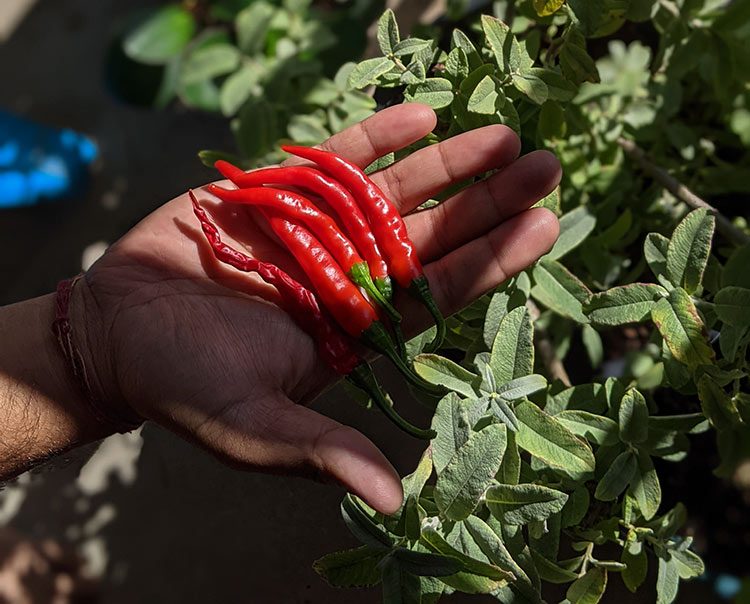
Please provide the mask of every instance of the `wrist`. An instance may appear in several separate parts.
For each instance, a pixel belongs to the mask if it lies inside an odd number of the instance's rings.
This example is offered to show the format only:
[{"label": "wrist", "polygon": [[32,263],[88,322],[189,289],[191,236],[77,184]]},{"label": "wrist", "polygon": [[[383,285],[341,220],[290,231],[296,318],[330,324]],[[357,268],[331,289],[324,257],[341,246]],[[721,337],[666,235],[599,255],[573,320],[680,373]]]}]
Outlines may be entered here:
[{"label": "wrist", "polygon": [[[70,347],[62,346],[61,353],[65,357],[71,379],[75,381],[76,385],[90,412],[101,425],[110,432],[128,432],[139,426],[143,421],[127,403],[119,387],[109,334],[101,309],[92,290],[90,282],[85,275],[74,280],[65,314],[70,328]],[[61,290],[58,289],[58,317],[60,313]]]}]

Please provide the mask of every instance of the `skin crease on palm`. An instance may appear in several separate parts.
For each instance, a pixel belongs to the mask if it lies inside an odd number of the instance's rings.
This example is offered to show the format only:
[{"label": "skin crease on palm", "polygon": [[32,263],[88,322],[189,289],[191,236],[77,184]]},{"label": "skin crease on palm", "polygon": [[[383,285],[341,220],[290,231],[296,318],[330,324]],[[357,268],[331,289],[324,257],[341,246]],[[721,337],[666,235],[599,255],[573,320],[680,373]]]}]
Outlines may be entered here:
[{"label": "skin crease on palm", "polygon": [[[218,263],[203,239],[186,193],[158,208],[109,249],[76,288],[73,302],[81,309],[81,344],[100,399],[130,405],[140,416],[153,420],[207,449],[231,465],[248,470],[302,475],[342,485],[384,514],[396,511],[402,502],[399,475],[375,445],[363,435],[304,406],[338,378],[317,359],[314,342],[274,303],[277,293],[256,276],[240,273]],[[520,143],[515,134],[504,126],[492,126],[469,132],[417,152],[372,177],[405,215],[452,183],[495,169],[493,176],[462,191],[438,207],[406,216],[409,234],[416,245],[437,302],[446,315],[459,310],[496,285],[530,265],[551,248],[558,234],[557,220],[549,210],[528,208],[555,188],[562,176],[559,164],[552,154],[541,150],[518,158]],[[389,108],[329,139],[323,146],[365,167],[381,156],[415,142],[434,129],[436,118],[429,106],[409,104]],[[306,282],[292,258],[259,227],[248,208],[220,204],[203,190],[196,190],[199,200],[222,230],[224,240],[250,255],[279,265],[297,279]],[[408,299],[398,298],[408,336],[430,326],[429,317]]]}]

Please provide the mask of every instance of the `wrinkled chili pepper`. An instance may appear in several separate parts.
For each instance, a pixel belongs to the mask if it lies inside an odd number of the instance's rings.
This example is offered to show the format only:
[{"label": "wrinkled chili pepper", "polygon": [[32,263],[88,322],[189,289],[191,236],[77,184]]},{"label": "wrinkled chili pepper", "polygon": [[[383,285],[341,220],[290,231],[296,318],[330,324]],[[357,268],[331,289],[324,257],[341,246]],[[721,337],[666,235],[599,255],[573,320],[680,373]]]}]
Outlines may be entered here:
[{"label": "wrinkled chili pepper", "polygon": [[307,229],[286,219],[277,208],[261,207],[260,211],[267,219],[271,228],[287,249],[295,258],[309,278],[322,302],[343,330],[353,337],[362,341],[374,350],[390,359],[408,381],[417,387],[433,394],[443,394],[442,389],[428,382],[416,374],[404,361],[396,351],[384,325],[380,322],[375,310],[351,281],[347,277],[325,248]]},{"label": "wrinkled chili pepper", "polygon": [[387,267],[368,222],[351,193],[339,183],[318,170],[304,166],[294,166],[263,168],[246,173],[241,169],[224,160],[218,160],[214,167],[225,177],[241,188],[256,187],[267,185],[278,185],[291,186],[313,194],[324,200],[338,216],[352,241],[367,262],[373,279],[378,289],[389,301],[392,297],[392,289]]},{"label": "wrinkled chili pepper", "polygon": [[433,317],[437,328],[436,336],[426,349],[432,352],[441,346],[446,334],[446,326],[445,321],[430,291],[428,282],[414,246],[410,239],[403,219],[396,208],[380,189],[358,166],[334,153],[316,148],[286,145],[281,148],[288,153],[316,163],[321,169],[348,189],[355,197],[366,215],[377,242],[386,259],[389,271],[401,287],[407,289],[413,296],[421,301]]},{"label": "wrinkled chili pepper", "polygon": [[[359,254],[352,243],[340,230],[334,220],[314,206],[311,201],[299,194],[289,191],[267,187],[257,187],[245,189],[226,189],[211,183],[206,190],[226,202],[248,205],[257,205],[277,208],[290,220],[303,223],[322,243],[352,280],[356,284],[364,289],[383,309],[387,314],[394,327],[400,333],[401,316],[374,284],[366,263]],[[403,341],[399,334],[398,340]]]},{"label": "wrinkled chili pepper", "polygon": [[418,438],[430,440],[437,435],[433,430],[420,429],[401,417],[388,401],[368,363],[357,355],[351,343],[336,327],[322,311],[314,294],[296,281],[278,267],[249,257],[223,242],[216,226],[200,206],[194,194],[190,191],[194,212],[200,223],[205,236],[218,260],[244,272],[256,272],[267,283],[277,288],[282,301],[282,307],[303,330],[316,342],[320,356],[336,372],[347,377],[354,385],[365,391],[389,419],[406,432]]}]

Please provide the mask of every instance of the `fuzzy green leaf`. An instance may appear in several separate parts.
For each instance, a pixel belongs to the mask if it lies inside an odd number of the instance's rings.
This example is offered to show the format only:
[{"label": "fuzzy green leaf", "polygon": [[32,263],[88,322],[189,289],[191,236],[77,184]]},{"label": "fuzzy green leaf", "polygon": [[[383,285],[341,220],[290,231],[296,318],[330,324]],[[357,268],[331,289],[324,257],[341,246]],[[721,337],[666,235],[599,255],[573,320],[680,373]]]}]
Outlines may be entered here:
[{"label": "fuzzy green leaf", "polygon": [[359,63],[351,72],[348,79],[348,87],[351,89],[360,89],[377,83],[379,78],[393,69],[395,64],[392,60],[386,57],[376,57]]},{"label": "fuzzy green leaf", "polygon": [[477,85],[468,100],[467,109],[470,113],[474,113],[482,115],[492,115],[498,110],[498,101],[501,97],[502,91],[493,77],[487,74]]},{"label": "fuzzy green leaf", "polygon": [[701,284],[711,247],[715,223],[715,218],[705,209],[701,208],[693,211],[684,218],[676,228],[670,240],[667,252],[667,276],[674,285],[682,287],[689,293],[695,292]]},{"label": "fuzzy green leaf", "polygon": [[461,563],[455,558],[448,556],[426,552],[415,551],[403,548],[398,548],[393,551],[393,557],[398,560],[403,570],[417,576],[431,576],[436,577],[452,575],[460,571],[462,567]]},{"label": "fuzzy green leaf", "polygon": [[688,293],[683,288],[676,288],[670,292],[669,297],[660,299],[652,310],[652,318],[672,354],[677,360],[691,368],[696,367],[701,364],[710,364],[714,358],[714,353],[707,341],[705,327],[698,314],[694,304]]},{"label": "fuzzy green leaf", "polygon": [[132,31],[128,33],[123,43],[123,50],[128,57],[135,61],[151,65],[163,65],[179,55],[191,40],[196,30],[195,19],[189,10],[178,5],[168,5],[149,12]]},{"label": "fuzzy green leaf", "polygon": [[514,379],[532,374],[534,361],[533,327],[526,307],[519,307],[509,312],[501,321],[492,348],[490,360],[490,366],[496,381],[496,386],[500,387]]},{"label": "fuzzy green leaf", "polygon": [[479,384],[480,378],[476,375],[447,358],[434,354],[420,354],[414,360],[413,366],[416,373],[430,383],[441,386],[459,393],[469,398],[476,398],[475,386]]},{"label": "fuzzy green leaf", "polygon": [[507,25],[498,19],[488,15],[482,15],[481,20],[482,28],[485,35],[486,42],[492,52],[496,63],[504,74],[521,74],[526,72],[534,63],[512,33]]},{"label": "fuzzy green leaf", "polygon": [[390,9],[386,9],[379,19],[377,27],[377,39],[381,50],[384,55],[388,55],[393,53],[395,48],[400,42],[400,36],[399,29],[394,12]]},{"label": "fuzzy green leaf", "polygon": [[616,444],[619,440],[619,428],[618,423],[609,418],[584,411],[572,410],[565,410],[554,416],[557,420],[574,434],[585,438],[589,441],[596,444],[604,446],[610,446]]},{"label": "fuzzy green leaf", "polygon": [[512,82],[515,88],[535,104],[542,105],[549,99],[549,91],[547,86],[543,80],[530,73],[525,74],[514,74],[512,78]]},{"label": "fuzzy green leaf", "polygon": [[586,574],[576,580],[568,589],[566,595],[568,601],[572,604],[597,604],[601,599],[606,589],[607,583],[607,571],[602,568],[592,568],[586,572]]},{"label": "fuzzy green leaf", "polygon": [[367,546],[338,552],[327,555],[315,561],[313,567],[316,573],[332,586],[341,588],[348,587],[365,587],[375,585],[381,581],[381,572],[378,565],[388,552],[384,549],[374,549]]},{"label": "fuzzy green leaf", "polygon": [[543,260],[532,269],[535,283],[532,289],[532,296],[552,310],[561,315],[572,319],[579,323],[588,323],[588,318],[583,314],[582,303],[589,299],[591,293],[585,285],[566,268],[555,260]]},{"label": "fuzzy green leaf", "polygon": [[595,294],[589,298],[584,307],[584,311],[593,323],[604,325],[619,325],[644,321],[649,318],[656,301],[669,294],[666,290],[659,285],[640,283],[636,283],[613,288],[607,291]]},{"label": "fuzzy green leaf", "polygon": [[636,456],[630,451],[625,451],[619,455],[609,467],[597,486],[594,497],[601,501],[613,501],[627,488],[638,469],[638,464]]},{"label": "fuzzy green leaf", "polygon": [[729,430],[743,422],[737,408],[736,403],[716,382],[707,375],[703,375],[698,382],[698,392],[704,414],[709,420],[712,425],[718,430]]},{"label": "fuzzy green leaf", "polygon": [[634,389],[627,391],[620,403],[619,412],[619,423],[620,437],[623,442],[634,443],[640,443],[645,441],[648,436],[648,407],[642,394]]},{"label": "fuzzy green leaf", "polygon": [[646,578],[648,570],[648,560],[645,549],[642,548],[641,544],[638,544],[637,553],[634,553],[628,548],[623,549],[622,561],[627,567],[621,574],[622,579],[628,590],[634,593],[642,585]]},{"label": "fuzzy green leaf", "polygon": [[421,598],[421,583],[418,577],[406,571],[396,557],[388,557],[382,565],[382,580],[383,602],[389,604],[420,604]]},{"label": "fuzzy green leaf", "polygon": [[555,244],[545,258],[554,260],[558,260],[577,247],[589,236],[596,226],[596,219],[590,212],[586,206],[581,206],[562,216],[559,221],[560,227],[559,236]]},{"label": "fuzzy green leaf", "polygon": [[437,432],[437,437],[433,439],[431,447],[435,471],[440,474],[462,445],[468,441],[472,427],[469,420],[468,407],[455,393],[450,393],[440,400],[433,418],[431,427]]},{"label": "fuzzy green leaf", "polygon": [[634,498],[642,514],[646,520],[652,519],[657,513],[661,500],[661,488],[658,476],[649,455],[643,451],[638,451],[638,469],[631,483],[629,491]]},{"label": "fuzzy green leaf", "polygon": [[525,401],[516,406],[516,415],[521,425],[516,437],[519,446],[550,466],[566,474],[575,480],[584,477],[594,470],[595,464],[593,453],[589,445],[577,437],[560,422],[532,403]]},{"label": "fuzzy green leaf", "polygon": [[716,295],[714,299],[714,309],[720,320],[724,323],[735,327],[742,328],[750,327],[750,289],[732,286],[728,286],[720,290]]},{"label": "fuzzy green leaf", "polygon": [[566,528],[580,524],[586,516],[588,512],[590,503],[590,497],[588,489],[584,486],[580,486],[571,493],[561,512],[561,528]]},{"label": "fuzzy green leaf", "polygon": [[270,24],[277,10],[273,5],[264,1],[255,1],[238,13],[235,19],[235,26],[238,47],[244,54],[251,56],[261,52],[265,45]]},{"label": "fuzzy green leaf", "polygon": [[496,388],[496,393],[507,401],[513,401],[530,396],[530,395],[546,388],[548,383],[544,376],[536,374],[516,378]]},{"label": "fuzzy green leaf", "polygon": [[347,494],[344,498],[341,505],[341,513],[347,527],[354,536],[366,545],[375,548],[390,548],[392,545],[392,540],[385,530],[375,523],[372,519],[363,509],[358,501],[354,496]]},{"label": "fuzzy green leaf", "polygon": [[444,108],[448,106],[452,103],[454,97],[453,86],[449,80],[442,78],[428,78],[422,83],[407,87],[405,94],[405,99],[410,102],[424,103],[436,110]]},{"label": "fuzzy green leaf", "polygon": [[471,434],[467,443],[460,447],[443,472],[439,475],[434,492],[435,501],[442,515],[451,520],[463,520],[473,512],[488,485],[499,469],[507,442],[506,426],[498,424],[491,424],[482,430]]},{"label": "fuzzy green leaf", "polygon": [[644,244],[644,256],[654,275],[658,277],[662,275],[666,277],[667,267],[667,256],[669,243],[669,239],[658,233],[651,233],[647,235]]},{"label": "fuzzy green leaf", "polygon": [[680,580],[677,564],[671,559],[668,560],[663,557],[659,557],[658,564],[658,572],[656,588],[657,590],[657,604],[671,604],[676,599]]},{"label": "fuzzy green leaf", "polygon": [[485,495],[485,501],[492,514],[504,524],[524,525],[534,521],[543,521],[561,510],[569,497],[564,493],[541,485],[531,484],[508,485],[498,484],[489,487]]}]

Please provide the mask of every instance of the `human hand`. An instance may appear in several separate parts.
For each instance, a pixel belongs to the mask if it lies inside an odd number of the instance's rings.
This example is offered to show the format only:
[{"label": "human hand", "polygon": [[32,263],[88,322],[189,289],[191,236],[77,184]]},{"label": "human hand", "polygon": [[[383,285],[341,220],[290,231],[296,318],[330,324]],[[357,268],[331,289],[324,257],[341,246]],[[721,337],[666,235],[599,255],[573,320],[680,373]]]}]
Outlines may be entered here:
[{"label": "human hand", "polygon": [[[314,344],[275,303],[275,291],[254,276],[237,273],[216,262],[203,239],[186,193],[160,207],[110,248],[77,285],[74,304],[81,301],[74,328],[84,332],[87,365],[93,369],[93,385],[102,400],[128,405],[142,417],[153,420],[213,452],[227,463],[248,470],[300,474],[337,482],[381,512],[392,513],[401,505],[401,485],[397,473],[373,443],[362,434],[304,406],[337,378],[318,361]],[[405,221],[421,258],[435,298],[446,315],[459,310],[548,251],[557,237],[558,225],[551,211],[528,208],[555,188],[560,178],[559,162],[548,152],[536,151],[516,160],[521,145],[513,132],[504,126],[492,126],[469,132],[421,150],[372,177],[405,215],[452,184],[499,167],[502,171],[462,191],[435,208],[407,216]],[[365,167],[377,158],[419,140],[435,127],[435,115],[427,106],[408,104],[387,109],[329,139],[323,146]],[[246,207],[202,203],[225,233],[225,241],[253,256],[279,265],[300,281],[305,282],[293,259],[259,228]],[[405,330],[412,335],[428,326],[428,317],[404,301]]]}]

